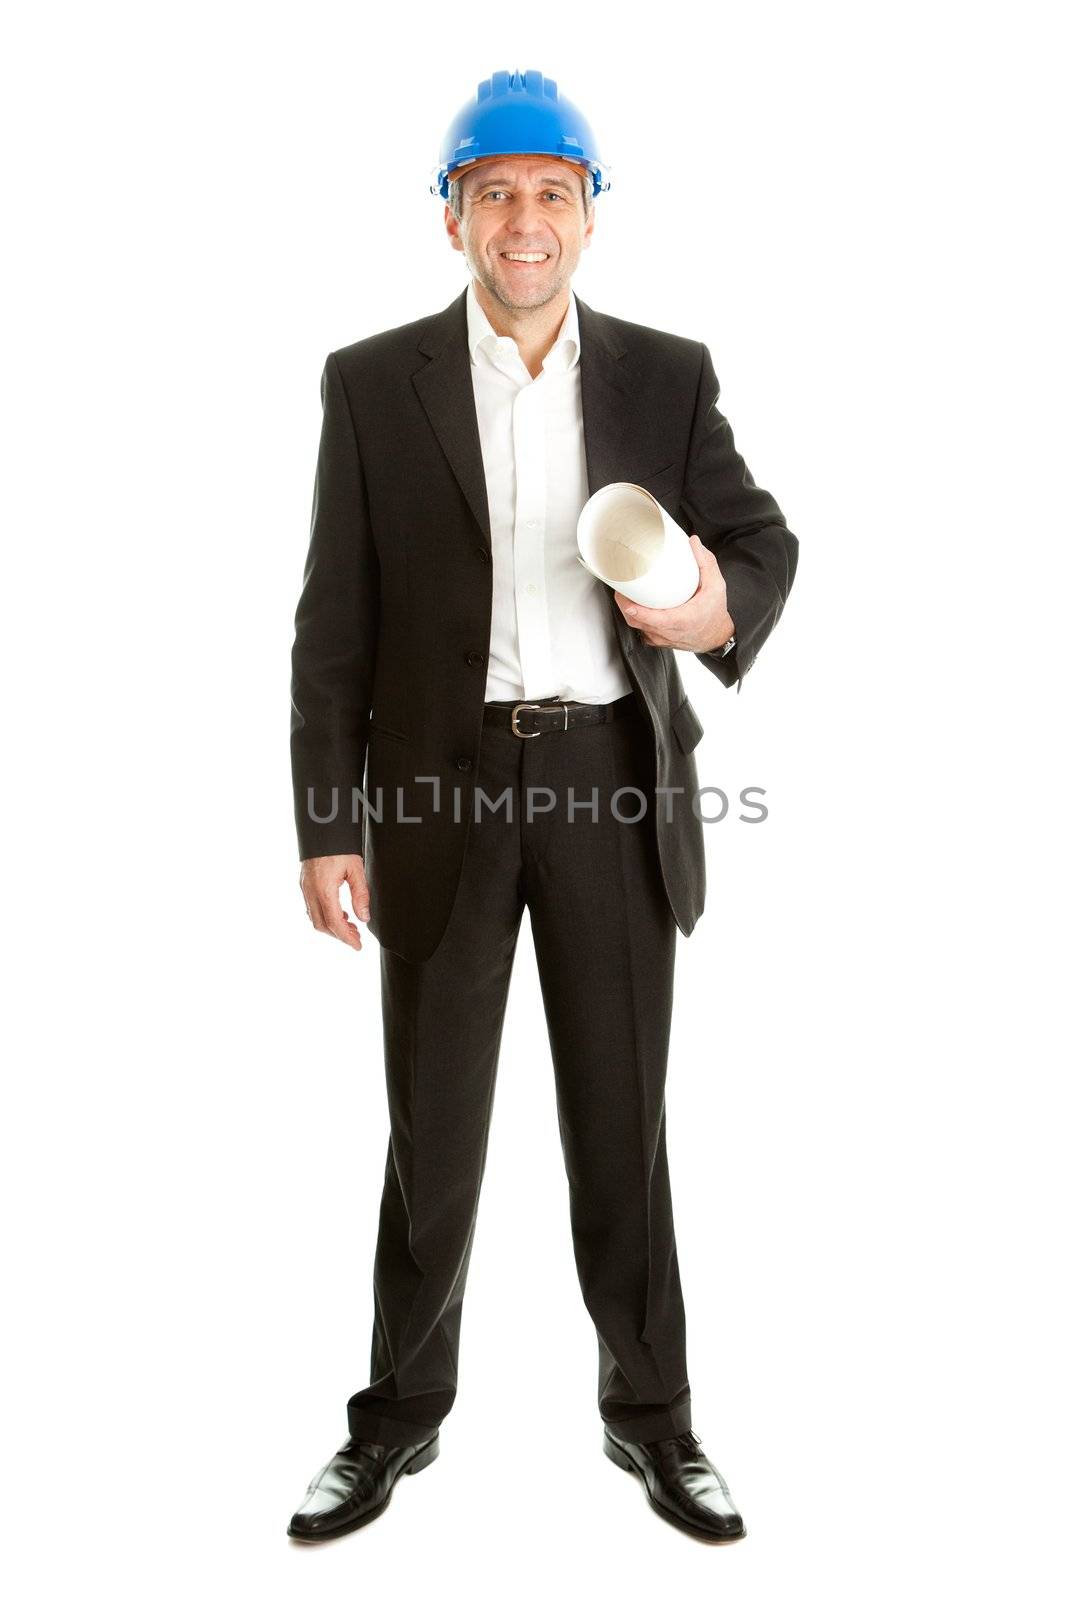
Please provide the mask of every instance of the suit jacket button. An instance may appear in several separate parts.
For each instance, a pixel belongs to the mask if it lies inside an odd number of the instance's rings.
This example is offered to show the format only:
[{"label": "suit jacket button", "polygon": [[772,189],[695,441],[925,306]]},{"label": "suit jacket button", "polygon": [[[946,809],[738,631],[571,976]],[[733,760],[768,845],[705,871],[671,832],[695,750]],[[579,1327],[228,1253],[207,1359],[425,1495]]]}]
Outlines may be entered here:
[{"label": "suit jacket button", "polygon": [[491,558],[488,550],[483,547],[479,547],[478,554],[483,563],[488,564]]},{"label": "suit jacket button", "polygon": [[484,661],[484,655],[474,651],[468,651],[465,658],[467,663],[473,666],[481,665]]},{"label": "suit jacket button", "polygon": [[465,757],[457,758],[456,765],[459,770],[465,772],[470,770],[472,765],[470,758]]}]

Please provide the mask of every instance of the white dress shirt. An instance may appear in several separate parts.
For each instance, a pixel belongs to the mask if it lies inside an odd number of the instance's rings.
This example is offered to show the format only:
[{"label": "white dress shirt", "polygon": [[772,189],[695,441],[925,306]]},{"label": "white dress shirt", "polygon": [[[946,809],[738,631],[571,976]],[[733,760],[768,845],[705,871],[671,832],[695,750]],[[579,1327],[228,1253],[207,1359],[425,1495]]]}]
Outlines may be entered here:
[{"label": "white dress shirt", "polygon": [[553,696],[599,704],[616,699],[632,690],[609,613],[614,601],[609,590],[577,561],[576,521],[588,495],[579,367],[580,341],[575,297],[571,290],[566,317],[536,379],[532,378],[513,338],[497,336],[475,295],[472,280],[467,289],[468,342],[490,516],[494,578],[486,700],[538,699]]}]

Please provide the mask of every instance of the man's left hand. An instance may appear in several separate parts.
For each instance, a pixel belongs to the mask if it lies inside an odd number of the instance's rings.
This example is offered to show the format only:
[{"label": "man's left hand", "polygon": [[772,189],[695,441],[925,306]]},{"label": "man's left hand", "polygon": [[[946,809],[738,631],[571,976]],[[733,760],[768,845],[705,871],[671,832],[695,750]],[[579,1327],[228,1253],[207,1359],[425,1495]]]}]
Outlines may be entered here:
[{"label": "man's left hand", "polygon": [[725,583],[715,557],[694,533],[688,537],[700,570],[699,586],[691,598],[682,605],[669,608],[642,607],[614,589],[614,598],[629,625],[639,631],[648,644],[700,652],[721,648],[734,635],[735,627],[728,610]]}]

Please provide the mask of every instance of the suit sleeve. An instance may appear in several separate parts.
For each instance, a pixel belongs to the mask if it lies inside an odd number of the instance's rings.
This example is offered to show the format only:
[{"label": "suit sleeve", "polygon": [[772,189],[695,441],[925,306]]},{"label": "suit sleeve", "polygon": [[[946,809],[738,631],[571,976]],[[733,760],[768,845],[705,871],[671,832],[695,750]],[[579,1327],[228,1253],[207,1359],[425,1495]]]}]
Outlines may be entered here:
[{"label": "suit sleeve", "polygon": [[353,820],[352,790],[362,788],[378,631],[380,577],[355,429],[338,364],[332,352],[327,358],[321,379],[322,423],[314,486],[309,547],[295,620],[291,690],[291,753],[295,812],[300,858],[361,852],[361,823]]},{"label": "suit sleeve", "polygon": [[780,616],[794,578],[799,546],[773,496],[757,486],[736,447],[729,423],[717,408],[719,385],[707,346],[702,346],[702,363],[681,501],[682,523],[715,554],[725,581],[729,613],[735,624],[736,646],[723,660],[698,652],[695,657],[727,687],[741,683]]}]

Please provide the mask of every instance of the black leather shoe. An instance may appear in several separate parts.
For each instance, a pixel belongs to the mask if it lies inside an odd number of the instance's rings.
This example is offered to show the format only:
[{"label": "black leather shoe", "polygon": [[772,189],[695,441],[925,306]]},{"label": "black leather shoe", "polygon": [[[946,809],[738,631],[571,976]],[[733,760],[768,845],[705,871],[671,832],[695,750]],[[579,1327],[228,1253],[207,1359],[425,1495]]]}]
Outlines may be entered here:
[{"label": "black leather shoe", "polygon": [[726,1482],[699,1448],[700,1440],[691,1430],[678,1436],[641,1444],[616,1439],[605,1427],[604,1449],[609,1458],[624,1470],[636,1472],[643,1483],[647,1497],[654,1511],[674,1525],[707,1540],[722,1542],[741,1539],[746,1531],[741,1516],[731,1500]]},{"label": "black leather shoe", "polygon": [[305,1501],[291,1519],[288,1529],[289,1537],[304,1541],[322,1541],[347,1533],[371,1521],[387,1508],[396,1479],[401,1475],[417,1473],[437,1458],[440,1449],[439,1434],[419,1444],[393,1447],[352,1436],[309,1485]]}]

